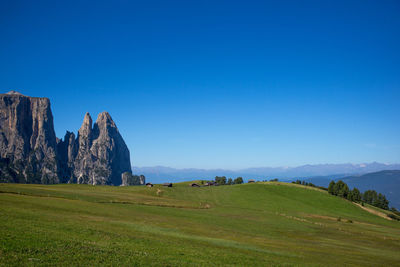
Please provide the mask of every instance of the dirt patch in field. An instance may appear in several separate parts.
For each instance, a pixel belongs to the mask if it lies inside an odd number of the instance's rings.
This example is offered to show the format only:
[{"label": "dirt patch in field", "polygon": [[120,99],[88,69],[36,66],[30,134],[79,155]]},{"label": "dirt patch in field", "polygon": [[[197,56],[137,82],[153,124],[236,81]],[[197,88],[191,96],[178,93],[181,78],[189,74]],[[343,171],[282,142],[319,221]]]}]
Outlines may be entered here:
[{"label": "dirt patch in field", "polygon": [[358,206],[364,210],[365,210],[373,214],[388,220],[393,220],[389,217],[384,213],[371,208],[365,207],[367,206],[362,206],[361,204],[355,203],[354,204]]},{"label": "dirt patch in field", "polygon": [[[338,217],[327,216],[314,214],[304,214],[304,216],[310,218],[314,218],[333,221],[338,221]],[[352,223],[358,224],[369,225],[375,225],[373,224],[362,222],[352,220]],[[349,219],[347,219],[342,217],[341,220],[343,222],[348,222]]]},{"label": "dirt patch in field", "polygon": [[328,220],[337,221],[337,217],[326,216],[313,214],[305,214],[304,216],[306,217],[315,218]]}]

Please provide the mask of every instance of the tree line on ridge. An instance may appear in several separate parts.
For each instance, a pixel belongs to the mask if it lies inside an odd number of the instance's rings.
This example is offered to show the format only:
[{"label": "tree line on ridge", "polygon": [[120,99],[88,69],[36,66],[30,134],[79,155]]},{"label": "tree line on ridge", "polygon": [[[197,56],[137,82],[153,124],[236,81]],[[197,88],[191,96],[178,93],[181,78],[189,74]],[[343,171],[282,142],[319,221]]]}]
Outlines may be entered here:
[{"label": "tree line on ridge", "polygon": [[389,202],[386,197],[386,196],[373,190],[368,190],[362,193],[355,187],[351,190],[349,188],[347,184],[340,180],[337,182],[331,181],[328,187],[328,193],[337,196],[347,199],[353,202],[361,202],[362,204],[366,203],[371,205],[382,209],[389,210]]}]

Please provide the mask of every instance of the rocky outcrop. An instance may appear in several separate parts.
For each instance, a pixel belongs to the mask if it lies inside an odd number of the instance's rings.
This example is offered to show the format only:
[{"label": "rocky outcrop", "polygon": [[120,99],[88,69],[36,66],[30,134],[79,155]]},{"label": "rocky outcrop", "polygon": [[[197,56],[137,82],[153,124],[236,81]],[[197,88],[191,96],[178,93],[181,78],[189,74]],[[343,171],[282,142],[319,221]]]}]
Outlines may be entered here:
[{"label": "rocky outcrop", "polygon": [[76,157],[77,153],[77,145],[74,133],[67,131],[64,137],[64,140],[58,140],[57,148],[57,152],[59,160],[60,170],[60,175],[62,182],[77,182],[73,178],[73,176],[71,180],[71,175],[74,169],[74,161]]},{"label": "rocky outcrop", "polygon": [[122,183],[121,176],[123,172],[131,172],[130,157],[129,151],[115,124],[108,112],[101,112],[92,128],[92,120],[89,113],[86,113],[84,120],[77,137],[78,150],[76,158],[74,162],[74,168],[73,177],[76,177],[77,183],[100,184],[106,184],[119,185]]},{"label": "rocky outcrop", "polygon": [[121,186],[141,185],[143,185],[145,184],[145,176],[143,175],[137,176],[139,175],[133,175],[129,172],[126,172],[122,174],[122,182]]},{"label": "rocky outcrop", "polygon": [[56,151],[56,138],[53,123],[53,118],[50,106],[50,102],[48,98],[27,97],[14,91],[0,95],[0,181],[5,182],[44,183],[60,183],[58,172],[59,171]]},{"label": "rocky outcrop", "polygon": [[86,113],[81,127],[75,138],[75,134],[67,131],[63,140],[58,139],[55,135],[49,99],[24,96],[14,91],[0,95],[0,182],[46,183],[58,183],[62,182],[110,185],[121,185],[124,172],[125,185],[144,184],[144,177],[136,177],[131,174],[130,156],[129,151],[112,118],[107,112],[100,112],[94,126],[90,114]]}]

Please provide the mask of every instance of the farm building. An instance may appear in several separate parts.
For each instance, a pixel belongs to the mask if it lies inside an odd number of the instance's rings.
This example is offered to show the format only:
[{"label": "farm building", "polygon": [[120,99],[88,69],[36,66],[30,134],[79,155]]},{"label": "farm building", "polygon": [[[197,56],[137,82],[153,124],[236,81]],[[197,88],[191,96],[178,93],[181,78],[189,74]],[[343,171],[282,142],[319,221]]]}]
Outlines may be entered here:
[{"label": "farm building", "polygon": [[204,184],[206,186],[218,186],[219,184],[215,182],[211,181]]},{"label": "farm building", "polygon": [[250,179],[249,178],[248,183],[255,183],[255,180],[254,179]]}]

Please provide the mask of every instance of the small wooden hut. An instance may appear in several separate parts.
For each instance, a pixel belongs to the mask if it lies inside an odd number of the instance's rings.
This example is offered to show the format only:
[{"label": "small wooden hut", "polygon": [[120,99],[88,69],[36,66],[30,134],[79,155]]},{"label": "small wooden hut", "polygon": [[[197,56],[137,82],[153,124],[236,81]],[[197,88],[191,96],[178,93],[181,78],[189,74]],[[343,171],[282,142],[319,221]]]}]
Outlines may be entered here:
[{"label": "small wooden hut", "polygon": [[219,184],[213,181],[209,181],[211,182],[207,182],[203,185],[206,186],[218,186]]}]

